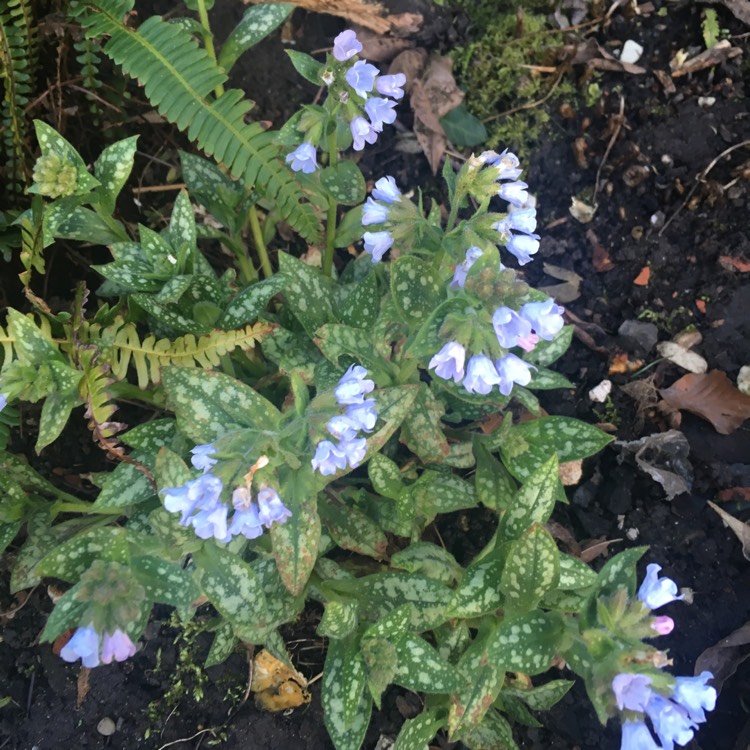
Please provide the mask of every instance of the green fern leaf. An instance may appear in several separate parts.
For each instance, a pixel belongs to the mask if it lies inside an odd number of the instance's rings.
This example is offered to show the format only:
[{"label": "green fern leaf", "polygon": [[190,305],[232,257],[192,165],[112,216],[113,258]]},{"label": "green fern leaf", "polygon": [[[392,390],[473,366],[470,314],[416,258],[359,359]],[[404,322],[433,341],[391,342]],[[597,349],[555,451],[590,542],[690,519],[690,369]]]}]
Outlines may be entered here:
[{"label": "green fern leaf", "polygon": [[211,93],[228,79],[226,74],[181,26],[164,22],[159,16],[150,17],[135,30],[124,25],[121,19],[133,6],[131,0],[85,0],[74,4],[71,12],[80,21],[88,37],[110,36],[102,50],[127,73],[141,83],[149,100],[165,118],[180,129],[206,153],[225,166],[231,174],[257,190],[275,203],[285,220],[311,243],[320,240],[320,223],[312,205],[306,201],[304,192],[293,174],[279,158],[279,147],[273,142],[273,132],[264,132],[259,123],[245,123],[245,116],[252,106],[239,89],[229,89],[217,98]]}]

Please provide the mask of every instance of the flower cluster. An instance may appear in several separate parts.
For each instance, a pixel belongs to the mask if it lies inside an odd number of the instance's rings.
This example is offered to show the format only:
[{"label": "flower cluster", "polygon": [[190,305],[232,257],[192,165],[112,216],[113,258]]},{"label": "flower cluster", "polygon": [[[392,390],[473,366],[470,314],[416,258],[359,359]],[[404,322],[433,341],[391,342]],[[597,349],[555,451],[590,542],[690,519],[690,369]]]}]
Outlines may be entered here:
[{"label": "flower cluster", "polygon": [[83,666],[89,668],[97,667],[100,663],[109,664],[114,660],[123,661],[135,654],[136,646],[125,632],[118,627],[111,633],[105,633],[101,637],[92,624],[78,628],[65,646],[60,650],[60,655],[66,662],[73,662],[80,658]]},{"label": "flower cluster", "polygon": [[[384,224],[388,221],[392,205],[401,200],[401,194],[392,176],[384,176],[377,181],[371,195],[363,206],[362,219],[363,226]],[[392,247],[394,240],[392,234],[385,229],[373,232],[369,231],[364,232],[363,236],[365,252],[372,256],[372,263],[380,262],[384,254]]]},{"label": "flower cluster", "polygon": [[[683,746],[690,742],[699,724],[706,721],[705,712],[713,710],[716,703],[716,690],[706,683],[714,677],[710,672],[705,671],[695,677],[676,677],[670,694],[665,696],[654,688],[652,679],[649,675],[628,672],[619,674],[612,680],[612,688],[618,709],[622,711],[628,711],[622,730],[622,750],[673,750],[675,744]],[[670,578],[658,578],[660,566],[652,564],[647,567],[647,574],[638,592],[638,597],[646,608],[653,609],[683,598],[678,592],[677,585]],[[652,628],[659,634],[668,634],[675,625],[670,617],[662,616],[652,620]],[[645,722],[645,717],[649,718],[653,734]],[[658,737],[659,743],[654,739],[653,733]]]},{"label": "flower cluster", "polygon": [[[345,117],[349,119],[354,151],[364,150],[366,144],[374,144],[386,124],[391,124],[396,120],[395,105],[404,95],[403,87],[406,81],[405,74],[380,75],[378,68],[364,60],[358,58],[348,65],[362,50],[362,46],[353,30],[345,30],[334,39],[333,58],[321,79],[330,87],[338,81],[341,89],[338,93],[339,103],[344,107]],[[285,157],[292,170],[312,174],[317,168],[316,144],[310,138]],[[341,82],[340,72],[345,73]],[[373,91],[381,96],[372,96]]]},{"label": "flower cluster", "polygon": [[223,488],[222,480],[209,471],[218,461],[212,457],[216,450],[212,444],[195,446],[191,460],[194,467],[204,472],[201,476],[179,487],[161,490],[165,495],[164,506],[169,512],[181,513],[180,524],[187,527],[192,526],[197,536],[202,539],[214,538],[222,542],[228,542],[235,536],[240,534],[251,540],[263,534],[263,527],[270,529],[274,522],[284,523],[291,513],[284,505],[276,490],[268,485],[257,492],[257,503],[253,501],[249,487],[237,487],[232,493],[233,514],[230,519],[228,506],[221,499]]},{"label": "flower cluster", "polygon": [[323,475],[332,475],[347,467],[356,468],[364,459],[367,449],[366,438],[360,436],[360,432],[373,432],[378,416],[374,399],[365,396],[375,389],[374,382],[366,377],[368,371],[363,367],[353,364],[339,381],[334,391],[337,403],[346,407],[345,412],[332,417],[327,424],[328,433],[340,442],[336,443],[329,440],[322,440],[317,444],[315,454],[311,462],[313,470]]}]

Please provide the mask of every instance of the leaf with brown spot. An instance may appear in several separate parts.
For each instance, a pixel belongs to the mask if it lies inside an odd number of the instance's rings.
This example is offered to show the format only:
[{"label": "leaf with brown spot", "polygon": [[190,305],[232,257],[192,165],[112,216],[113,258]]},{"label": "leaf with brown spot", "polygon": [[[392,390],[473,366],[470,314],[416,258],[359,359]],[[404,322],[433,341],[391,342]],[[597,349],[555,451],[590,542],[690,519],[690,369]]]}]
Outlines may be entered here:
[{"label": "leaf with brown spot", "polygon": [[670,408],[688,411],[710,422],[720,434],[732,434],[746,419],[750,418],[750,397],[739,391],[722,371],[714,370],[706,374],[689,373],[678,380],[671,387],[658,391]]}]

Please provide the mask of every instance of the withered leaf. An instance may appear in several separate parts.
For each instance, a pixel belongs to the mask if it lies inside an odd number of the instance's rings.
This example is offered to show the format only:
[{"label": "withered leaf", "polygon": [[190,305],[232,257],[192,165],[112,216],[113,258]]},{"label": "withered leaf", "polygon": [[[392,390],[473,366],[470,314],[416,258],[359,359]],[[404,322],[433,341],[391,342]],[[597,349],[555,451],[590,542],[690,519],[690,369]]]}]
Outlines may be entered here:
[{"label": "withered leaf", "polygon": [[750,526],[749,526],[725,511],[713,502],[708,501],[708,505],[719,515],[724,523],[737,537],[742,546],[742,550],[743,556],[750,561]]},{"label": "withered leaf", "polygon": [[681,378],[668,388],[659,391],[662,398],[671,408],[688,411],[709,421],[720,434],[730,434],[740,426],[744,420],[750,418],[750,397],[739,391],[722,371],[714,370],[706,374],[689,373]]},{"label": "withered leaf", "polygon": [[708,670],[713,674],[712,685],[720,692],[724,682],[733,675],[739,665],[750,656],[750,621],[714,645],[705,650],[696,660],[695,673],[699,674],[703,671]]}]

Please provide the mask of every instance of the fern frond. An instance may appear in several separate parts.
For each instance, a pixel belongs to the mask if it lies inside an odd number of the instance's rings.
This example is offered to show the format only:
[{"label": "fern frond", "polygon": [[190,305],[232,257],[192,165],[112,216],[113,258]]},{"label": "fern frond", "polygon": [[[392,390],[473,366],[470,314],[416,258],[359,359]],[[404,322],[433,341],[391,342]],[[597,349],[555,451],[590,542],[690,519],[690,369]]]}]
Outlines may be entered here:
[{"label": "fern frond", "polygon": [[111,368],[106,364],[99,363],[99,353],[93,348],[81,348],[77,350],[78,366],[83,372],[79,387],[83,399],[86,405],[85,415],[89,420],[88,426],[98,442],[109,439],[125,428],[125,424],[111,421],[112,414],[119,408],[113,403],[114,397],[109,388],[114,381],[111,372]]},{"label": "fern frond", "polygon": [[239,89],[229,89],[217,98],[211,93],[228,79],[226,74],[193,39],[190,35],[177,25],[164,22],[159,16],[150,17],[135,30],[126,26],[121,19],[132,7],[130,0],[80,0],[71,11],[83,26],[87,37],[110,36],[102,50],[127,73],[141,83],[149,100],[165,118],[179,128],[207,154],[226,166],[229,172],[273,201],[286,221],[308,241],[315,242],[320,239],[320,223],[313,208],[293,174],[279,158],[279,148],[273,141],[274,133],[264,131],[258,123],[246,124],[245,116],[252,106]]},{"label": "fern frond", "polygon": [[[255,347],[274,327],[270,324],[261,322],[231,331],[214,330],[209,334],[197,338],[190,333],[174,340],[158,339],[152,334],[141,340],[134,324],[118,319],[113,325],[103,328],[95,324],[90,325],[86,334],[87,341],[104,350],[104,358],[112,368],[112,375],[118,380],[125,379],[131,362],[136,370],[139,388],[144,389],[151,383],[159,384],[161,377],[161,367],[168,365],[210,368],[218,366],[222,357],[237,348],[246,351]],[[0,346],[4,342],[0,336]]]}]

